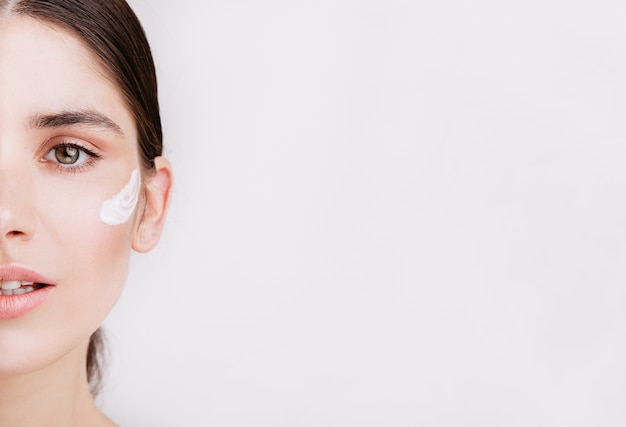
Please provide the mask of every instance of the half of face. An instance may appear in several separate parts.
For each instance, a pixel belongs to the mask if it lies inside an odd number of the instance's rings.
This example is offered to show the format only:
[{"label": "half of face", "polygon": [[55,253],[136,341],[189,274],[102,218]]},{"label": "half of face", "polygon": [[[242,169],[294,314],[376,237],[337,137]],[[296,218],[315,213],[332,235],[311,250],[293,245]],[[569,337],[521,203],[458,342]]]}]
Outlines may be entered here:
[{"label": "half of face", "polygon": [[[141,251],[149,250],[158,240],[169,196],[171,177],[167,161],[157,158],[157,170],[148,174],[141,170],[134,119],[118,89],[83,43],[71,33],[54,25],[30,18],[10,16],[0,19],[0,314],[0,376],[37,369],[85,344],[118,299],[127,275],[130,250],[134,246]],[[4,287],[13,288],[11,293],[4,294]],[[15,291],[17,281],[21,290]]]}]

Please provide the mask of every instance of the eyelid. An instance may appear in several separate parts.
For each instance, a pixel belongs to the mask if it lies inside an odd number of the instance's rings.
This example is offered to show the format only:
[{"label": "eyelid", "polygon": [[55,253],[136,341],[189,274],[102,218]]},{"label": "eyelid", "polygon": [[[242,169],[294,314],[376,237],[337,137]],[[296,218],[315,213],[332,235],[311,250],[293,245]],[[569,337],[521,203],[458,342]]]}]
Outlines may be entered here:
[{"label": "eyelid", "polygon": [[75,146],[84,150],[88,152],[93,153],[99,155],[99,149],[93,144],[83,139],[72,136],[66,135],[56,135],[45,140],[41,145],[41,151],[47,153],[51,148],[59,146]]}]

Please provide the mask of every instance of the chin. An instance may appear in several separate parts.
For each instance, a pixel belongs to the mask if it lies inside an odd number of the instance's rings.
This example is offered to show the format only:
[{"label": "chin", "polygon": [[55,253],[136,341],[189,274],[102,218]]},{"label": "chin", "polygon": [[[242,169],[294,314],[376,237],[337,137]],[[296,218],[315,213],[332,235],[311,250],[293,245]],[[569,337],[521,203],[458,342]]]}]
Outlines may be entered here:
[{"label": "chin", "polygon": [[56,333],[40,328],[33,328],[31,322],[17,320],[0,321],[0,378],[29,374],[42,373],[48,368],[59,364],[70,363],[75,358],[84,361],[90,333],[87,332],[72,336],[63,331]]}]

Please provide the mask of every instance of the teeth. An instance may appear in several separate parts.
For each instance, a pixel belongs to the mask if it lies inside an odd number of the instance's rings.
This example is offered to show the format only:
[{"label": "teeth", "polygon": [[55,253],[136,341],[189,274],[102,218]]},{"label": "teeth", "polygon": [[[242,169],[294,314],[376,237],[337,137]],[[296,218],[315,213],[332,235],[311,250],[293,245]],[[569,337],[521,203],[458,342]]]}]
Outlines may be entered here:
[{"label": "teeth", "polygon": [[0,281],[0,295],[4,296],[17,295],[22,295],[30,292],[35,291],[34,282],[28,281]]},{"label": "teeth", "polygon": [[2,280],[1,285],[2,290],[11,290],[19,288],[21,286],[21,282],[19,281],[3,281]]}]

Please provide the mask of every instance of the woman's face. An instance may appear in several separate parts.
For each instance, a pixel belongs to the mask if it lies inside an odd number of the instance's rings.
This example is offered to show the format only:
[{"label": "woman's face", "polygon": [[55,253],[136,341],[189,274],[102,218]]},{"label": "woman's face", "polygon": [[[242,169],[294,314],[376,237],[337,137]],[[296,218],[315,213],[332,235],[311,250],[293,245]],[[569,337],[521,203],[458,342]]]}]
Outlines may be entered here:
[{"label": "woman's face", "polygon": [[0,276],[15,267],[33,270],[52,285],[38,292],[45,294],[37,306],[16,316],[7,310],[11,296],[0,296],[0,341],[0,376],[30,371],[46,365],[83,346],[116,302],[126,279],[130,251],[137,230],[141,206],[137,207],[127,221],[117,225],[105,224],[100,216],[101,205],[125,187],[133,171],[140,168],[134,120],[115,84],[110,81],[94,57],[78,39],[61,28],[29,18],[0,17]]}]

